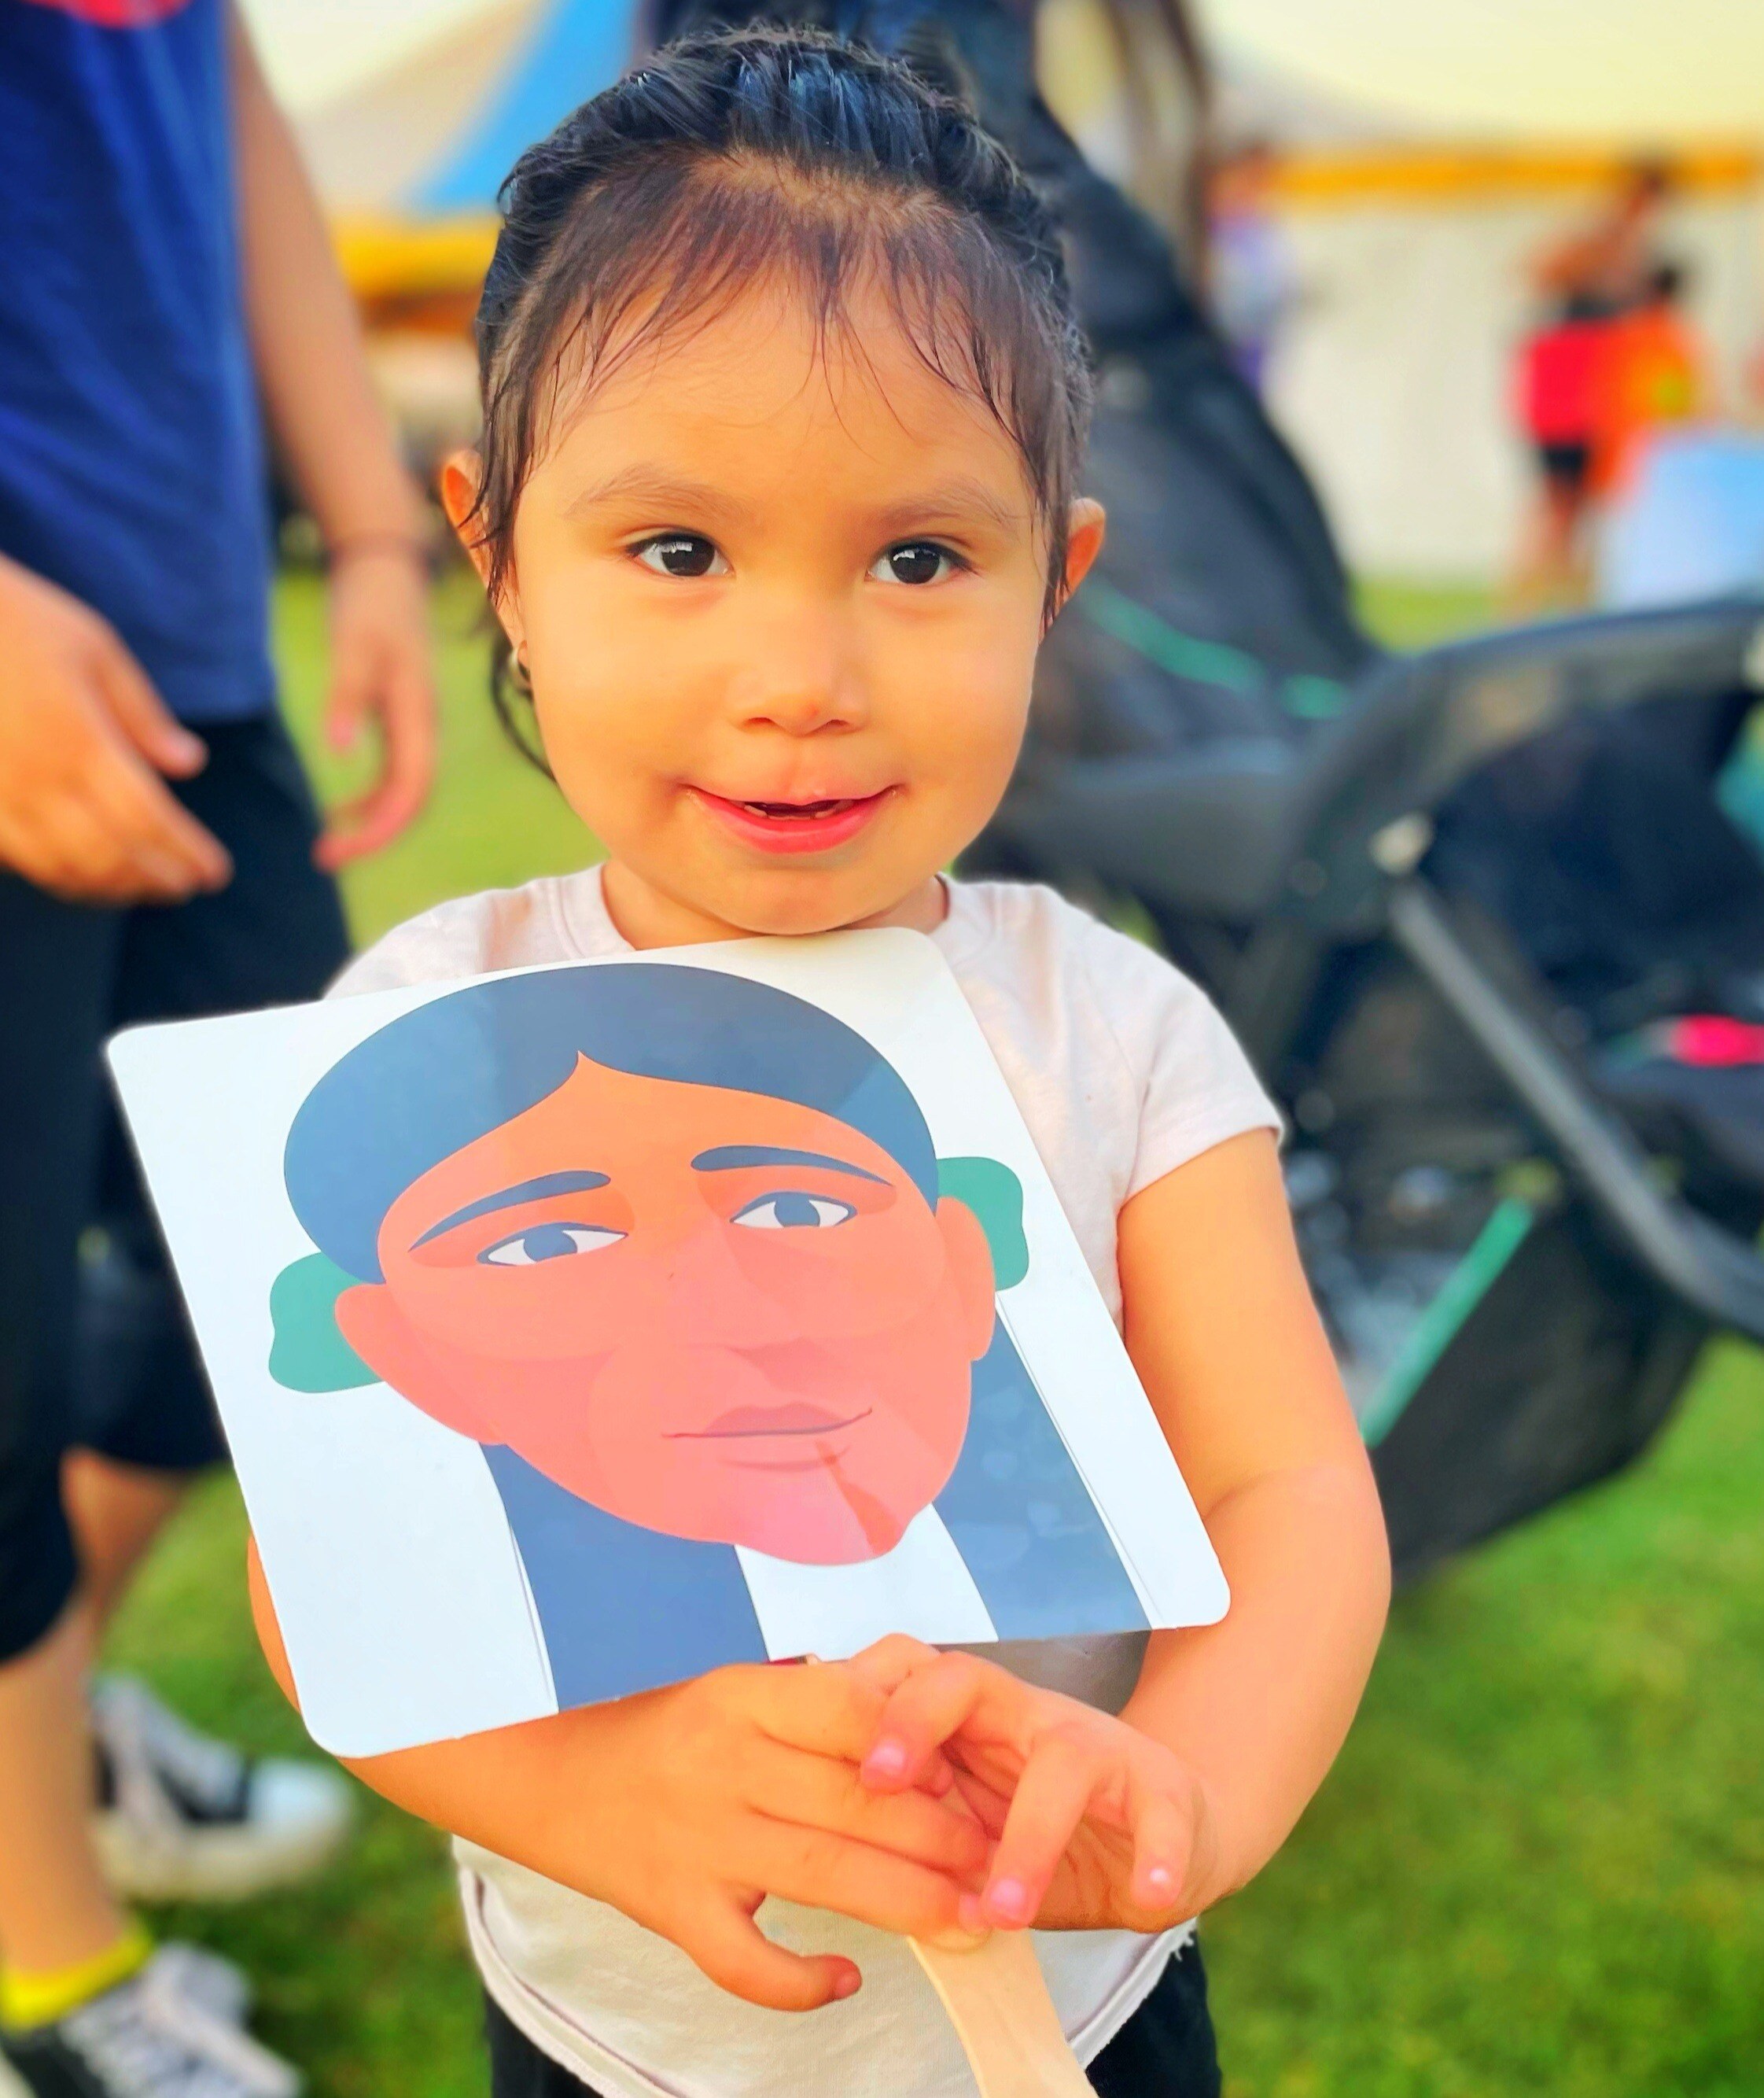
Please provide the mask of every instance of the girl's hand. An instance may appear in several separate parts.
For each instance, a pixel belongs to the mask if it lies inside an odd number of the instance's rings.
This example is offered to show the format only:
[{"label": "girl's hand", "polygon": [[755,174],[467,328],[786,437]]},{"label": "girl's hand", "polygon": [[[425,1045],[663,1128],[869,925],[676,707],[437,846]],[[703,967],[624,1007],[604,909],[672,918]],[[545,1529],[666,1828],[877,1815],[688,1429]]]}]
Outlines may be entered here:
[{"label": "girl's hand", "polygon": [[[836,1957],[803,1958],[773,1945],[757,1929],[754,1913],[768,1894],[837,1911],[886,1930],[935,1938],[955,1933],[963,1881],[977,1885],[987,1847],[982,1831],[955,1802],[906,1784],[882,1797],[860,1783],[856,1765],[882,1717],[883,1696],[844,1667],[726,1666],[694,1681],[581,1715],[596,1741],[593,1781],[605,1804],[569,1846],[580,1855],[584,1887],[677,1943],[719,1985],[754,2002],[783,2009],[809,2009],[854,1992],[861,1979],[853,1962]],[[934,1755],[921,1758],[928,1785],[948,1791],[950,1777]]]},{"label": "girl's hand", "polygon": [[982,1894],[963,1894],[957,1914],[963,1928],[1122,1928],[1152,1932],[1189,1919],[1222,1892],[1216,1818],[1203,1783],[1175,1754],[1128,1724],[1071,1699],[1025,1684],[994,1665],[966,1654],[941,1654],[906,1638],[883,1640],[848,1666],[888,1698],[862,1765],[862,1783],[881,1797],[917,1784],[944,1755],[954,1767],[955,1784],[994,1846]]},{"label": "girl's hand", "polygon": [[[796,1955],[766,1939],[753,1919],[768,1894],[836,1911],[879,1928],[943,1942],[961,1935],[957,1911],[964,1889],[980,1885],[989,1845],[939,1757],[925,1758],[926,1785],[876,1797],[859,1781],[858,1762],[875,1736],[886,1697],[847,1666],[783,1667],[731,1666],[678,1686],[450,1740],[345,1762],[362,1781],[407,1811],[580,1893],[606,1902],[678,1945],[721,1987],[766,2008],[805,2012],[853,1993],[862,1978],[850,1960]],[[251,1606],[265,1657],[283,1692],[299,1705],[285,1646],[253,1539],[247,1554]]]}]

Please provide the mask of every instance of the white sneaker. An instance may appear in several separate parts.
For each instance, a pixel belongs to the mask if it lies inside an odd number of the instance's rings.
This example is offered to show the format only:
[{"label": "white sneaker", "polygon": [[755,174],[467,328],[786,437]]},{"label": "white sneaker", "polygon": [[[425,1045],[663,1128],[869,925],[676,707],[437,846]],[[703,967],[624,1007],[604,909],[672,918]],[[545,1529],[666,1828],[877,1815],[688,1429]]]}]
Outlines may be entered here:
[{"label": "white sneaker", "polygon": [[249,1760],[234,1747],[200,1734],[169,1711],[136,1679],[112,1675],[94,1682],[90,1705],[100,1772],[100,1804],[92,1824],[95,1846],[112,1887],[127,1898],[144,1900],[239,1900],[308,1876],[336,1854],[347,1831],[351,1812],[349,1789],[342,1777],[318,1764],[274,1759]]},{"label": "white sneaker", "polygon": [[193,1947],[160,1947],[138,1974],[51,2025],[21,2032],[0,2032],[0,2091],[10,2086],[29,2098],[299,2098],[302,2080],[294,2069],[213,2011],[189,1989]]},{"label": "white sneaker", "polygon": [[232,1962],[204,1947],[175,1941],[160,1947],[157,1955],[160,1969],[178,1990],[224,2023],[241,2027],[247,2022],[255,2003],[255,1990],[248,1975]]}]

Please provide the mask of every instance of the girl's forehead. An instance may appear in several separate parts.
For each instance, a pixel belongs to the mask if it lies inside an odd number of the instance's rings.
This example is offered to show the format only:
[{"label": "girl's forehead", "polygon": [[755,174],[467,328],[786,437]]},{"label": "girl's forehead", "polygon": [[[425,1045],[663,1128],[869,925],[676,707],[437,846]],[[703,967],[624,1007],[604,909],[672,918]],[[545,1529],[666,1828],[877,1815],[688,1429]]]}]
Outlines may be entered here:
[{"label": "girl's forehead", "polygon": [[844,472],[868,482],[877,472],[911,476],[953,470],[992,485],[1012,516],[1028,529],[1033,505],[1020,451],[972,382],[953,314],[914,330],[878,287],[854,284],[839,313],[823,320],[800,292],[776,276],[758,280],[734,296],[657,325],[642,313],[609,342],[591,371],[568,349],[559,369],[555,423],[533,481],[573,482],[568,502],[636,463],[713,462],[722,472],[771,480],[798,470],[807,455],[823,475]]}]

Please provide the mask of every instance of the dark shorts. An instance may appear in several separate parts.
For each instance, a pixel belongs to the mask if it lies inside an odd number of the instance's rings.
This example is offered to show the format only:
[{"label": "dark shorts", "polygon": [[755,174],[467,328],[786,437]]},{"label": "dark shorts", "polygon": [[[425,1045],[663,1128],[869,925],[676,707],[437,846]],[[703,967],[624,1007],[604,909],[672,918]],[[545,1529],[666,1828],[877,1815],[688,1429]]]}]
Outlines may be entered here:
[{"label": "dark shorts", "polygon": [[[1218,2098],[1222,2087],[1203,1965],[1198,1947],[1191,1944],[1171,1963],[1143,2004],[1089,2066],[1089,2080],[1100,2098]],[[491,1999],[486,1998],[486,2026],[491,2068],[491,2098],[580,2098],[590,2087],[552,2061],[522,2034]]]},{"label": "dark shorts", "polygon": [[212,1405],[100,1064],[102,1042],[121,1026],[316,997],[346,957],[345,933],[334,886],[311,863],[317,814],[293,748],[276,716],[202,727],[211,755],[204,772],[176,791],[232,854],[236,871],[226,889],[181,906],[118,910],[67,904],[0,871],[0,1663],[30,1647],[56,1620],[72,1591],[74,1552],[58,1488],[60,1457],[69,1446],[87,1446],[129,1464],[175,1472],[198,1469],[224,1454]]},{"label": "dark shorts", "polygon": [[1539,443],[1537,448],[1538,461],[1545,481],[1573,498],[1586,494],[1591,477],[1592,448],[1587,441],[1553,441]]}]

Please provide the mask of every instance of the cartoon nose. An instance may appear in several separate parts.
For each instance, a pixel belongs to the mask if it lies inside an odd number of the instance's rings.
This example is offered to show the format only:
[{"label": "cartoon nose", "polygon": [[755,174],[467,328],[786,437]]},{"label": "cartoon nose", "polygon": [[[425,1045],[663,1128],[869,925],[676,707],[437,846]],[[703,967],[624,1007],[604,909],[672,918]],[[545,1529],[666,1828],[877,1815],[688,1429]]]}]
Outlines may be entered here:
[{"label": "cartoon nose", "polygon": [[710,1219],[679,1240],[669,1266],[665,1310],[670,1333],[681,1345],[749,1348],[774,1345],[798,1337],[799,1320],[783,1306],[757,1287],[733,1255],[720,1220]]}]

